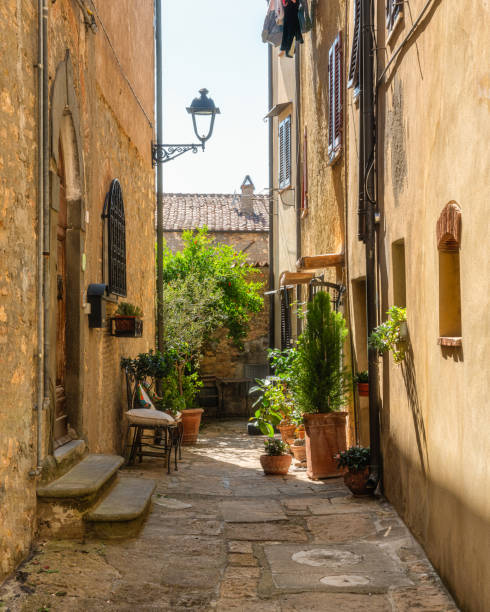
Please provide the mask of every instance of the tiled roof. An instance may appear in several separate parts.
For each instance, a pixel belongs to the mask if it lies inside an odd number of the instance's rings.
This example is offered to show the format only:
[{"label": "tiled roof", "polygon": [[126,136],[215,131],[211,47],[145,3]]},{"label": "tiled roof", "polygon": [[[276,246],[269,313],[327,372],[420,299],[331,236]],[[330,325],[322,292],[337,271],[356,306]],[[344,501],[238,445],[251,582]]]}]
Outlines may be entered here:
[{"label": "tiled roof", "polygon": [[240,206],[240,194],[192,194],[166,193],[163,198],[164,212],[164,231],[177,231],[187,229],[195,229],[207,226],[210,231],[238,231],[269,232],[269,199],[267,195],[253,195],[253,212],[246,212]]}]

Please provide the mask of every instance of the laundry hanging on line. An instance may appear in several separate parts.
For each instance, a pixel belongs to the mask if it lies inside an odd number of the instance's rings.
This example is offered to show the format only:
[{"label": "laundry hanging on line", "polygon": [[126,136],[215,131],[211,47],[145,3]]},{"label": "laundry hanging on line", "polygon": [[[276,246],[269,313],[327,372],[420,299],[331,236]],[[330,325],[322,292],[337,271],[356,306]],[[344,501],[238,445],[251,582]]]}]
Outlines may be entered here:
[{"label": "laundry hanging on line", "polygon": [[287,57],[292,57],[291,52],[294,48],[295,41],[299,42],[303,42],[302,34],[310,31],[312,27],[312,23],[308,4],[308,0],[270,0],[269,2],[262,33],[262,41],[269,43],[286,51]]}]

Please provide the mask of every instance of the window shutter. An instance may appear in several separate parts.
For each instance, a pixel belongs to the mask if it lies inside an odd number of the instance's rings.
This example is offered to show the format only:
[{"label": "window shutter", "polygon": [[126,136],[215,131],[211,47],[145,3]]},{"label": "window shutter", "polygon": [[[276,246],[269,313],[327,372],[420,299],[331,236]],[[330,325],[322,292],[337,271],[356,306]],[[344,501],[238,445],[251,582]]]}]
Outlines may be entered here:
[{"label": "window shutter", "polygon": [[107,220],[108,242],[108,270],[109,274],[108,283],[108,291],[119,296],[126,297],[126,243],[125,220],[124,205],[121,186],[118,179],[114,179],[111,183],[109,191],[106,196],[102,218]]},{"label": "window shutter", "polygon": [[289,294],[288,289],[284,287],[281,292],[281,349],[283,350],[290,347],[290,342],[292,337],[291,322],[291,310],[289,298]]},{"label": "window shutter", "polygon": [[289,186],[291,182],[291,117],[289,116],[281,122],[279,126],[279,188],[283,189]]},{"label": "window shutter", "polygon": [[342,80],[343,75],[342,60],[342,47],[341,34],[340,31],[331,47],[329,53],[329,125],[328,152],[331,162],[338,154],[342,145],[343,119],[342,98]]},{"label": "window shutter", "polygon": [[354,87],[356,90],[359,86],[359,71],[360,49],[360,26],[361,0],[354,0],[354,20],[351,54],[347,87],[349,88]]}]

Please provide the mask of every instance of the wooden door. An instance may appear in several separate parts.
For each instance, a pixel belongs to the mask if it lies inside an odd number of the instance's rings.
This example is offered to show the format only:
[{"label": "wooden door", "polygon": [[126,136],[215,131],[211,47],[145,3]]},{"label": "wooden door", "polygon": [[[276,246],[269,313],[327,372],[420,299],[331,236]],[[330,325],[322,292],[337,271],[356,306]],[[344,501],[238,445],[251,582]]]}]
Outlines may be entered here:
[{"label": "wooden door", "polygon": [[54,425],[54,449],[71,440],[68,434],[68,422],[66,408],[65,380],[66,376],[66,245],[67,209],[65,179],[62,150],[60,145],[59,157],[60,161],[60,197],[57,230],[57,257],[56,284],[57,302],[56,325],[56,401]]}]

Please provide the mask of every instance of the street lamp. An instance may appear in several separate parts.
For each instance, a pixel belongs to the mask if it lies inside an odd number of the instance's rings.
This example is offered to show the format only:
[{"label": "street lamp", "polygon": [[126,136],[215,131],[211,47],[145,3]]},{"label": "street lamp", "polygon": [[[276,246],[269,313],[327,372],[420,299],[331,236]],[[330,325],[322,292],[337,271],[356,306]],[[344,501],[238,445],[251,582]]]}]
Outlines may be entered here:
[{"label": "street lamp", "polygon": [[[220,112],[219,108],[215,106],[214,101],[207,96],[208,90],[204,88],[199,90],[200,96],[195,98],[187,109],[187,112],[192,115],[193,125],[195,134],[201,144],[159,144],[152,143],[152,162],[154,167],[157,164],[165,163],[189,151],[197,153],[199,146],[205,151],[205,143],[211,136],[213,132],[215,118]],[[202,118],[209,125],[206,135],[200,134],[198,127],[198,121]],[[205,125],[201,120],[200,127],[205,127]]]}]

